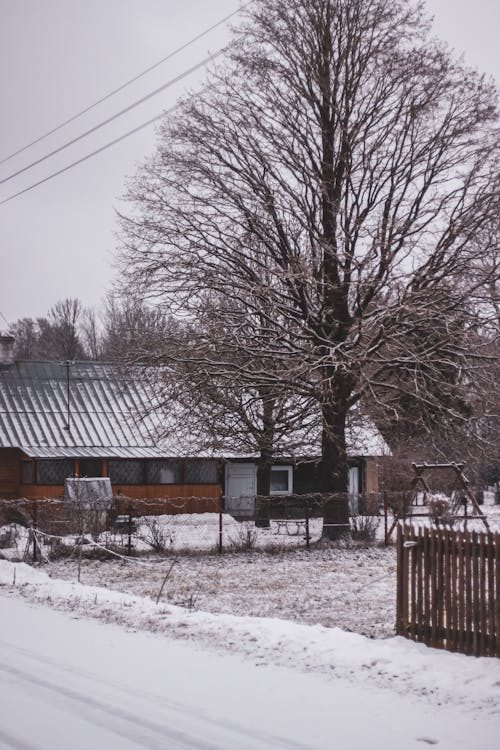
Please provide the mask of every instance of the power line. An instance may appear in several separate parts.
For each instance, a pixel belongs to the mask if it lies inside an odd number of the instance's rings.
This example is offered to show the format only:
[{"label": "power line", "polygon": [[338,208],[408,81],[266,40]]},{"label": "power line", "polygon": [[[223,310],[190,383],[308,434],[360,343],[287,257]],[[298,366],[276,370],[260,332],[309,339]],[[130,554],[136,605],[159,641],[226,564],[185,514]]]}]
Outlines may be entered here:
[{"label": "power line", "polygon": [[[12,173],[6,177],[0,180],[0,185],[5,183],[32,168],[79,141],[135,108],[159,93],[178,82],[200,68],[205,66],[226,51],[227,47],[224,47],[206,58],[148,94],[88,130],[22,168]],[[154,122],[160,115],[149,122]]]},{"label": "power line", "polygon": [[163,112],[101,147],[59,170],[18,192],[0,201],[0,206],[27,192],[62,174],[121,141],[150,125],[159,119],[176,109],[179,105],[177,104],[172,108]]},{"label": "power line", "polygon": [[0,160],[0,164],[4,163],[38,143],[91,110],[103,102],[115,95],[153,70],[214,30],[239,13],[254,1],[250,0],[236,10],[226,16],[161,59],[121,85],[58,125],[9,155]]},{"label": "power line", "polygon": [[[114,139],[103,146],[73,162],[65,167],[60,169],[35,183],[0,201],[0,205],[2,205],[66,172],[93,157],[97,155],[150,125],[156,121],[173,112],[180,106],[181,102],[177,102],[174,106],[166,110],[122,135]],[[211,86],[206,86],[202,91],[207,90]],[[191,100],[196,94],[190,96]]]}]

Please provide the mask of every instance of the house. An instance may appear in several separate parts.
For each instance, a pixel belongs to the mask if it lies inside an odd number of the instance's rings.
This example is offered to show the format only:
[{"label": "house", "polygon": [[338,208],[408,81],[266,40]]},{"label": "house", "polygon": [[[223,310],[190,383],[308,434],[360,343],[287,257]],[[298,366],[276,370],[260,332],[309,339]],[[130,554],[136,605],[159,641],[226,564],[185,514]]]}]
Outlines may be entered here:
[{"label": "house", "polygon": [[[205,511],[217,509],[222,496],[226,496],[227,509],[237,515],[251,516],[256,490],[256,457],[201,454],[177,431],[173,431],[170,438],[159,441],[157,435],[166,433],[160,422],[161,417],[140,371],[114,364],[91,362],[57,362],[13,361],[14,338],[0,335],[0,498],[55,498],[63,496],[65,479],[70,476],[91,477],[109,477],[115,495],[134,499],[199,498],[200,504],[189,507]],[[349,480],[351,494],[377,491],[377,457],[387,449],[376,429],[363,425],[358,435],[352,430],[349,438],[350,466]],[[283,452],[271,472],[271,494],[280,495],[309,493],[317,490],[317,458],[289,457]]]},{"label": "house", "polygon": [[[356,513],[359,508],[358,498],[362,494],[378,493],[379,489],[379,457],[390,455],[389,448],[373,423],[366,419],[357,419],[349,425],[346,436],[349,460],[348,490],[351,508]],[[270,494],[275,496],[302,495],[318,492],[319,482],[318,472],[320,456],[317,450],[318,440],[313,439],[308,450],[300,455],[287,454],[286,450],[282,450],[271,470]],[[254,512],[257,481],[257,464],[256,457],[226,457],[224,468],[224,479],[226,508],[235,516],[250,517]]]},{"label": "house", "polygon": [[14,339],[0,336],[0,498],[57,498],[63,495],[65,479],[70,476],[109,477],[115,494],[131,498],[198,498],[209,499],[201,506],[204,511],[218,508],[221,491],[222,464],[218,458],[183,455],[173,439],[170,446],[159,446],[155,436],[158,432],[155,412],[148,409],[147,392],[139,376],[116,365],[91,362],[59,362],[13,361],[12,352]]}]

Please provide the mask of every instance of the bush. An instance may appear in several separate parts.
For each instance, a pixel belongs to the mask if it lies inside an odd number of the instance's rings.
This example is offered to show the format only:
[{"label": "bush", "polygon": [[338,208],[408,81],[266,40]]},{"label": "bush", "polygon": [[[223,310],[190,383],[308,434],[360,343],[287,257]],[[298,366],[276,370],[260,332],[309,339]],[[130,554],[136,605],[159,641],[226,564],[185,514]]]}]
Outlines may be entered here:
[{"label": "bush", "polygon": [[249,522],[245,522],[240,525],[235,536],[230,537],[228,547],[229,551],[250,551],[255,549],[257,540],[257,531],[253,524]]},{"label": "bush", "polygon": [[436,525],[445,524],[451,524],[453,521],[453,517],[455,509],[453,501],[445,495],[437,492],[436,494],[428,495],[427,502],[430,517]]},{"label": "bush", "polygon": [[362,542],[366,544],[374,544],[376,539],[376,534],[379,523],[379,517],[371,515],[355,515],[350,518],[351,526],[351,534],[353,541]]},{"label": "bush", "polygon": [[155,517],[150,517],[146,516],[141,521],[141,525],[137,537],[149,546],[156,552],[163,552],[172,547],[175,539],[175,532],[170,527],[160,523],[159,519]]}]

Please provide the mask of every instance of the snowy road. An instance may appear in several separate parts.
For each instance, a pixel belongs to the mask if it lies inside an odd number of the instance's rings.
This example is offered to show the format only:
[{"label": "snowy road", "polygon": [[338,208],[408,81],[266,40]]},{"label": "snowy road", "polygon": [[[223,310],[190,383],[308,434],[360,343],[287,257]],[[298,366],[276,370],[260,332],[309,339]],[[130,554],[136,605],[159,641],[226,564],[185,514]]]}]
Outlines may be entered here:
[{"label": "snowy road", "polygon": [[[101,674],[93,669],[87,670],[52,655],[40,652],[36,646],[37,634],[33,628],[30,648],[12,640],[0,639],[1,706],[0,747],[33,750],[70,747],[74,750],[86,750],[93,746],[111,749],[134,750],[138,748],[164,749],[221,750],[239,748],[253,750],[268,748],[305,748],[302,744],[244,727],[221,716],[211,717],[195,706],[170,700],[164,694],[112,678],[111,673]],[[2,615],[34,622],[33,610],[20,601],[2,601]],[[37,621],[42,613],[42,620],[54,620],[54,639],[57,643],[63,619],[76,636],[84,623],[72,621],[56,613],[36,611]],[[92,658],[99,657],[97,644],[92,642]],[[164,684],[175,682],[165,674]],[[84,655],[85,645],[80,643],[80,655]]]},{"label": "snowy road", "polygon": [[0,633],[0,750],[87,750],[98,747],[107,750],[159,749],[164,750],[360,750],[409,750],[437,744],[439,750],[468,750],[475,746],[488,750],[498,747],[499,717],[471,715],[452,706],[430,706],[411,697],[402,697],[389,692],[283,668],[252,663],[232,654],[225,656],[201,650],[191,641],[172,640],[163,636],[132,631],[34,605],[0,590],[2,625]]}]

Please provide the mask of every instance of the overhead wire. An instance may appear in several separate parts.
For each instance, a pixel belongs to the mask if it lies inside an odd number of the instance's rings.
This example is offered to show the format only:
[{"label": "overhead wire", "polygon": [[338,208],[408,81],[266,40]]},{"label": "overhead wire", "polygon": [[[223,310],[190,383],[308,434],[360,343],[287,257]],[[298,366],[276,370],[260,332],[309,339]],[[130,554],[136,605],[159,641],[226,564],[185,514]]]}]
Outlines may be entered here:
[{"label": "overhead wire", "polygon": [[253,0],[249,1],[240,6],[237,10],[232,12],[164,57],[160,60],[125,82],[96,101],[78,112],[58,125],[24,146],[8,155],[0,160],[0,164],[3,164],[61,129],[132,84],[176,55],[183,51],[215,29],[222,25],[250,5]]},{"label": "overhead wire", "polygon": [[[4,184],[62,151],[105,126],[173,85],[200,68],[205,66],[226,51],[227,47],[225,47],[208,56],[201,61],[167,82],[106,119],[55,149],[54,149],[43,156],[0,180],[0,185]],[[157,116],[140,127],[145,127],[153,122],[162,115]],[[131,134],[137,130],[135,130],[128,133]],[[0,205],[5,202],[1,200]]]},{"label": "overhead wire", "polygon": [[178,102],[177,104],[136,127],[124,134],[114,139],[103,146],[84,156],[33,184],[0,201],[0,206],[31,190],[51,180],[104,151],[123,140],[145,128],[158,120],[171,113],[181,105]]}]

